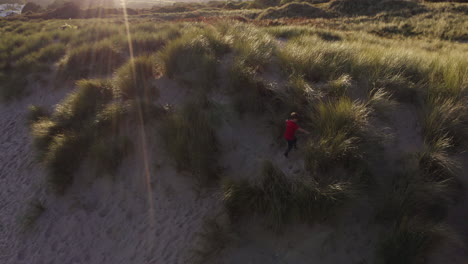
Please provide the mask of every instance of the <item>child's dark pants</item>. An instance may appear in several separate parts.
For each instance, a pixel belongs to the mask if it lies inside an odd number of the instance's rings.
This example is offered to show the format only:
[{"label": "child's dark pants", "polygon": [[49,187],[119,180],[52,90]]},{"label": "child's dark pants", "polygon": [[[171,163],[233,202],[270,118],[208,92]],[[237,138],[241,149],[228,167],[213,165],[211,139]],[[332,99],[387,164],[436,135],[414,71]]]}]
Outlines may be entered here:
[{"label": "child's dark pants", "polygon": [[288,146],[286,152],[283,154],[287,157],[290,151],[293,147],[297,149],[297,138],[292,139],[294,140],[287,140]]}]

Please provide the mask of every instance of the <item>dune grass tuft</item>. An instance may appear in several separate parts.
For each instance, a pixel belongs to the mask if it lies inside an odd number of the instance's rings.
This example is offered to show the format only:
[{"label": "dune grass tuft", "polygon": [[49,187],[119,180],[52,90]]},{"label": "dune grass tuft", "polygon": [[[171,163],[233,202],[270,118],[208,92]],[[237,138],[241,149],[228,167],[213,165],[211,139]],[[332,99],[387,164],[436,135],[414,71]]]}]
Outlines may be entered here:
[{"label": "dune grass tuft", "polygon": [[229,225],[219,221],[216,217],[215,219],[206,219],[203,225],[202,232],[196,234],[200,237],[200,241],[196,250],[194,250],[195,262],[200,264],[205,263],[213,258],[222,252],[235,238]]},{"label": "dune grass tuft", "polygon": [[33,140],[33,144],[38,153],[39,159],[42,159],[45,154],[48,150],[49,145],[55,135],[60,132],[60,127],[54,121],[49,118],[42,118],[31,124],[31,133]]},{"label": "dune grass tuft", "polygon": [[236,59],[231,66],[228,73],[228,88],[233,97],[234,108],[241,114],[248,112],[261,113],[267,110],[268,101],[268,97],[272,95],[271,91],[269,91],[263,81],[257,77],[253,68],[248,66],[245,61],[239,60]]},{"label": "dune grass tuft", "polygon": [[26,78],[20,74],[16,73],[12,73],[12,74],[8,76],[5,74],[0,73],[0,81],[2,84],[0,87],[0,100],[5,101],[10,101],[14,99],[17,99],[26,94],[26,88],[28,83]]},{"label": "dune grass tuft", "polygon": [[25,210],[19,217],[19,219],[22,229],[25,231],[31,230],[35,225],[37,221],[46,209],[44,205],[39,200],[35,199],[30,201],[29,202]]},{"label": "dune grass tuft", "polygon": [[[156,34],[149,34],[145,32],[136,32],[138,33],[132,34],[131,43],[132,52],[134,56],[139,55],[150,54],[156,52],[166,45],[167,41],[164,37]],[[123,39],[123,45],[128,45],[128,42],[125,36]]]},{"label": "dune grass tuft", "polygon": [[425,143],[425,149],[420,153],[419,158],[419,164],[421,168],[425,174],[430,180],[435,181],[441,181],[453,179],[457,176],[461,168],[460,164],[452,157],[450,156],[448,151],[452,148],[451,141],[450,139],[445,137],[446,138],[440,138],[436,141],[429,144]]},{"label": "dune grass tuft", "polygon": [[60,194],[64,193],[66,188],[72,184],[73,180],[73,175],[79,167],[87,151],[87,146],[86,141],[89,140],[74,133],[69,132],[65,134],[58,134],[53,137],[49,145],[43,160],[43,164],[48,171],[48,182],[53,189],[55,191]]},{"label": "dune grass tuft", "polygon": [[338,79],[334,80],[328,82],[328,88],[327,90],[329,95],[333,97],[341,97],[346,96],[349,88],[350,88],[351,84],[351,78],[350,76],[345,74],[345,75],[340,76]]},{"label": "dune grass tuft", "polygon": [[384,231],[385,235],[378,249],[378,255],[383,263],[422,263],[432,249],[444,242],[454,242],[453,233],[445,226],[444,222],[447,217],[450,206],[456,202],[461,193],[453,171],[454,165],[444,151],[447,147],[447,141],[442,141],[435,147],[427,150],[421,154],[405,158],[403,170],[395,175],[391,184],[389,184],[383,201],[378,201],[380,210],[378,210],[377,219],[381,221],[387,226],[393,226],[389,231]]},{"label": "dune grass tuft", "polygon": [[379,114],[384,115],[389,113],[396,108],[398,104],[393,99],[393,95],[389,92],[382,88],[378,88],[380,89],[372,89],[372,90],[368,92],[368,103],[367,101],[368,106],[374,110],[374,112],[378,113]]},{"label": "dune grass tuft", "polygon": [[131,150],[131,143],[129,138],[121,136],[113,136],[106,139],[102,139],[94,142],[90,147],[89,152],[89,156],[92,161],[95,165],[96,171],[98,175],[105,175],[114,176],[119,166]]},{"label": "dune grass tuft", "polygon": [[116,94],[124,99],[133,99],[137,98],[144,99],[153,99],[159,94],[154,83],[155,75],[155,58],[150,56],[146,56],[129,60],[128,62],[117,70],[114,80],[115,86],[117,90]]},{"label": "dune grass tuft", "polygon": [[117,101],[118,102],[113,102],[109,103],[99,111],[96,115],[92,125],[93,127],[93,131],[101,136],[106,136],[106,133],[110,133],[114,134],[118,132],[119,126],[125,119],[129,113],[131,106]]},{"label": "dune grass tuft", "polygon": [[348,168],[354,168],[365,160],[366,146],[372,142],[376,134],[369,122],[369,115],[371,111],[366,104],[357,101],[353,101],[347,97],[343,97],[333,102],[322,102],[317,105],[314,116],[312,117],[314,129],[319,136],[318,142],[309,142],[306,152],[306,165],[311,172],[325,171],[339,164]]},{"label": "dune grass tuft", "polygon": [[466,98],[460,99],[437,97],[435,98],[430,97],[426,102],[424,111],[423,128],[424,139],[430,144],[436,144],[440,139],[447,138],[451,139],[454,145],[460,146],[464,146],[467,144],[468,132],[468,106]]},{"label": "dune grass tuft", "polygon": [[260,67],[264,67],[271,61],[272,57],[276,50],[276,45],[273,38],[269,34],[258,29],[252,25],[247,25],[238,23],[228,29],[226,33],[233,40],[232,48],[238,59],[245,62],[248,66],[256,68]]},{"label": "dune grass tuft", "polygon": [[[48,172],[47,180],[54,191],[62,195],[72,183],[76,172],[85,158],[90,156],[97,161],[96,166],[101,173],[113,173],[115,169],[122,159],[128,147],[127,141],[118,140],[112,141],[108,134],[116,135],[119,131],[119,124],[128,112],[125,106],[117,102],[112,102],[114,97],[112,83],[106,80],[81,80],[76,83],[78,88],[56,106],[55,110],[50,117],[43,117],[32,123],[31,130],[34,145],[38,152],[38,155]],[[111,152],[102,151],[106,148]]]},{"label": "dune grass tuft", "polygon": [[395,226],[388,237],[380,244],[379,251],[383,264],[399,263],[403,264],[424,263],[426,259],[426,255],[438,245],[447,240],[452,236],[451,232],[448,228],[441,224],[430,223],[423,220],[414,219],[412,220],[404,220]]},{"label": "dune grass tuft", "polygon": [[355,194],[354,185],[344,182],[338,182],[328,185],[320,186],[310,178],[299,180],[288,179],[285,174],[270,162],[266,161],[263,166],[262,175],[258,183],[252,184],[245,180],[237,182],[228,180],[223,184],[224,194],[224,202],[232,220],[235,221],[240,217],[254,214],[261,216],[266,226],[278,232],[282,231],[288,224],[294,221],[299,221],[310,223],[326,219],[334,214],[336,209],[344,204],[352,198]]},{"label": "dune grass tuft", "polygon": [[424,90],[420,87],[400,74],[395,75],[388,76],[386,77],[380,78],[376,80],[375,85],[377,89],[383,89],[388,92],[392,94],[392,95],[397,101],[405,103],[412,103],[420,106],[424,92]]},{"label": "dune grass tuft", "polygon": [[57,105],[52,117],[62,128],[69,128],[86,129],[89,125],[89,119],[93,117],[98,110],[106,103],[110,101],[113,97],[112,83],[107,80],[101,80],[97,79],[95,80],[81,80],[76,83],[78,89],[73,92],[59,104]]},{"label": "dune grass tuft", "polygon": [[438,181],[432,181],[428,179],[418,170],[410,170],[407,172],[401,172],[396,174],[388,188],[382,196],[383,200],[379,201],[379,208],[377,216],[378,220],[384,223],[396,223],[403,219],[417,217],[428,220],[435,221],[441,221],[446,216],[449,205],[453,203],[454,199],[454,191],[452,183],[448,180]]},{"label": "dune grass tuft", "polygon": [[330,17],[330,15],[325,11],[310,4],[306,2],[293,2],[277,7],[273,7],[265,10],[259,14],[258,19],[269,19],[290,18],[321,18]]},{"label": "dune grass tuft", "polygon": [[170,78],[174,78],[196,88],[211,88],[215,83],[216,76],[217,54],[225,52],[227,47],[222,40],[220,35],[213,33],[207,30],[201,32],[195,31],[186,33],[179,38],[169,42],[159,54],[159,59],[161,60],[164,73]]},{"label": "dune grass tuft", "polygon": [[188,103],[181,109],[176,111],[168,116],[164,121],[161,128],[161,135],[166,145],[166,150],[173,159],[180,170],[186,170],[192,173],[200,184],[214,184],[218,180],[217,156],[219,155],[218,150],[218,141],[212,120],[204,106],[199,103]]},{"label": "dune grass tuft", "polygon": [[107,40],[103,40],[103,41],[90,44],[86,44],[74,49],[67,55],[65,60],[61,62],[59,69],[59,74],[62,78],[69,79],[75,79],[93,77],[97,77],[110,74],[124,61],[121,52],[115,47],[111,41]]},{"label": "dune grass tuft", "polygon": [[28,108],[28,112],[26,116],[27,122],[30,124],[32,124],[38,121],[43,118],[49,117],[49,115],[48,111],[44,108],[40,106],[34,105],[30,105]]}]

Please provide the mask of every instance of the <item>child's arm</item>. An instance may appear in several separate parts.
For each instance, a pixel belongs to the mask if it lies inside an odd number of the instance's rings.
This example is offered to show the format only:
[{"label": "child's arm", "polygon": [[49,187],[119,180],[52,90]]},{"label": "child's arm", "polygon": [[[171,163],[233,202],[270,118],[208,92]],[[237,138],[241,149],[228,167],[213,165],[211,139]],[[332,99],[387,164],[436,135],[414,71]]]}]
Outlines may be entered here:
[{"label": "child's arm", "polygon": [[306,134],[310,134],[311,133],[301,128],[298,128],[299,131]]}]

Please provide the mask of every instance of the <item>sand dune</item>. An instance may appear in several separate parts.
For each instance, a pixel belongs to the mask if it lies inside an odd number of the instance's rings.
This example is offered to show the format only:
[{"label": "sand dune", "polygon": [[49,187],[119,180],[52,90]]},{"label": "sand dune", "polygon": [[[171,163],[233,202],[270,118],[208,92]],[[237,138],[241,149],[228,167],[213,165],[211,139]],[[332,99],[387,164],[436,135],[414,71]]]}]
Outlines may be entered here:
[{"label": "sand dune", "polygon": [[[205,221],[217,215],[223,208],[218,191],[208,190],[197,192],[189,176],[175,170],[154,130],[134,123],[125,124],[129,134],[133,134],[136,145],[132,155],[126,159],[113,180],[107,177],[96,177],[85,162],[81,168],[71,189],[63,196],[56,196],[47,190],[44,179],[44,171],[35,159],[25,117],[28,104],[44,105],[51,108],[63,98],[71,89],[50,90],[42,87],[35,87],[30,95],[21,100],[1,105],[0,132],[2,150],[0,154],[1,171],[0,176],[1,226],[0,263],[194,263],[194,252],[200,245],[199,234]],[[264,229],[255,219],[242,225],[235,238],[225,250],[210,260],[211,263],[373,263],[379,228],[371,225],[372,213],[371,200],[361,199],[341,214],[335,222],[312,226],[295,225],[280,237]],[[241,120],[225,112],[220,130],[224,153],[221,163],[228,177],[249,177],[255,174],[259,163],[265,159],[273,160],[289,175],[299,174],[304,169],[299,152],[293,152],[289,161],[281,155],[282,142],[268,136],[269,127],[260,119],[251,116]],[[401,122],[401,115],[395,115],[397,139],[396,149],[410,151],[421,143],[412,132],[417,124],[411,121],[411,110],[402,109],[406,122]],[[33,199],[39,199],[46,208],[31,231],[22,230],[19,217]],[[176,104],[191,96],[169,81],[159,80],[162,84],[160,103]],[[452,263],[462,263],[464,250],[449,248],[435,253],[434,263],[446,263],[445,255],[451,254]],[[464,207],[466,203],[454,208],[452,220],[454,226],[466,231]],[[148,175],[145,169],[145,160],[151,162]],[[146,139],[141,141],[141,129],[145,129]]]}]

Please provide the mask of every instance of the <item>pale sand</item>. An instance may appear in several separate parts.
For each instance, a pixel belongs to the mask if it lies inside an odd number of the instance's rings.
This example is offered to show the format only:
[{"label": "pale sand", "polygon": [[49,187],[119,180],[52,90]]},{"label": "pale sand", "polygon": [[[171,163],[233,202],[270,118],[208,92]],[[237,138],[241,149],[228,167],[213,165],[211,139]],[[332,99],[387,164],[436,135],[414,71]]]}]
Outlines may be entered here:
[{"label": "pale sand", "polygon": [[[189,175],[180,175],[168,158],[154,128],[146,127],[145,144],[141,139],[141,126],[128,122],[127,127],[136,145],[131,156],[125,160],[113,181],[107,177],[96,178],[85,163],[76,175],[74,184],[63,197],[53,195],[46,187],[44,182],[45,172],[35,160],[28,128],[24,117],[30,104],[44,105],[51,108],[63,98],[71,89],[49,90],[34,87],[32,94],[18,101],[0,105],[0,263],[10,264],[61,263],[73,264],[116,263],[156,263],[161,264],[194,263],[193,250],[200,247],[197,233],[201,232],[204,221],[223,211],[219,191],[211,190],[198,191]],[[335,222],[312,226],[296,225],[286,230],[284,235],[278,236],[262,228],[256,220],[242,224],[235,240],[217,256],[211,258],[210,263],[242,264],[285,263],[297,264],[308,263],[375,263],[375,249],[382,226],[371,225],[372,208],[369,201],[362,199],[349,208],[343,211]],[[261,117],[250,117],[240,120],[232,113],[227,112],[222,115],[222,123],[219,130],[223,152],[221,163],[227,177],[246,178],[256,174],[262,161],[268,159],[274,161],[291,177],[304,171],[299,152],[292,152],[289,161],[282,156],[283,142],[272,137],[269,127]],[[416,117],[411,108],[404,108],[393,117],[396,129],[397,140],[390,146],[400,151],[413,151],[422,143],[417,132]],[[40,217],[33,230],[22,232],[19,217],[31,199],[40,199],[47,209]],[[177,105],[191,97],[188,92],[179,90],[176,84],[169,80],[160,80],[162,87],[160,102]],[[468,237],[466,199],[453,210],[450,220],[465,242]],[[466,263],[467,255],[465,249],[443,248],[435,253],[433,263],[446,263],[449,255],[451,264]],[[149,178],[145,171],[145,157],[148,164]],[[468,164],[466,155],[463,164]]]}]

